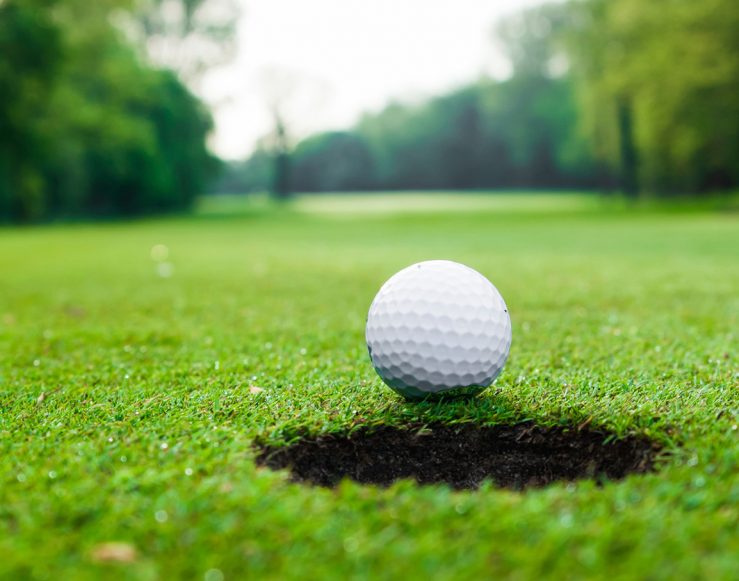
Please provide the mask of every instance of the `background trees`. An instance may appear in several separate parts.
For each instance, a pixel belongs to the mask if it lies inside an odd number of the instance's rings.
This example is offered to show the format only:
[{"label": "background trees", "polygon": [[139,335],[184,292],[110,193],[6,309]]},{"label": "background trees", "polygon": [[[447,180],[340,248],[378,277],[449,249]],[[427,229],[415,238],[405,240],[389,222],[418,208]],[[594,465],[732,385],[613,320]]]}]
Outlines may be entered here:
[{"label": "background trees", "polygon": [[205,141],[212,124],[210,114],[170,70],[153,68],[143,56],[143,52],[129,42],[122,31],[110,23],[113,16],[135,9],[135,4],[122,0],[108,0],[92,3],[75,0],[8,0],[0,5],[0,125],[0,221],[29,221],[53,217],[127,215],[185,209],[197,194],[201,193],[217,164],[207,151]]},{"label": "background trees", "polygon": [[[739,11],[731,0],[643,2],[639,0],[575,0],[541,6],[515,14],[496,25],[494,41],[509,58],[513,72],[506,81],[482,80],[419,104],[392,104],[378,114],[365,116],[348,132],[311,136],[291,152],[291,190],[302,191],[358,189],[449,189],[515,187],[544,188],[596,188],[621,191],[629,195],[696,193],[736,187],[739,182],[739,17]],[[253,187],[267,186],[247,174],[255,164],[232,167],[230,175]],[[346,149],[337,145],[341,141],[350,145]]]},{"label": "background trees", "polygon": [[634,192],[696,192],[735,186],[739,181],[739,37],[739,11],[731,0],[643,2],[636,0],[589,0],[571,4],[571,29],[568,34],[568,51],[577,85],[581,115],[595,152],[613,168],[618,168],[625,188]]},{"label": "background trees", "polygon": [[[562,5],[546,6],[511,17],[497,26],[496,37],[509,55],[513,68],[512,76],[506,81],[481,80],[423,103],[412,105],[393,103],[378,114],[366,115],[351,130],[314,135],[300,143],[291,153],[291,189],[295,191],[330,191],[380,189],[462,189],[511,187],[582,188],[601,185],[603,173],[578,125],[578,115],[572,80],[565,73],[564,49],[560,38],[568,12]],[[231,185],[240,181],[245,187],[269,189],[269,183],[253,179],[259,164],[249,163],[230,167]],[[265,152],[260,150],[254,157],[258,160]]]},{"label": "background trees", "polygon": [[[494,40],[511,61],[511,75],[503,80],[481,79],[420,103],[392,103],[378,113],[365,115],[351,128],[311,136],[296,144],[301,119],[312,112],[315,89],[284,74],[266,83],[275,126],[249,160],[229,165],[215,186],[218,191],[271,190],[283,198],[291,192],[384,189],[589,188],[619,190],[630,195],[698,193],[738,187],[739,174],[739,11],[732,0],[642,2],[638,0],[572,0],[538,7],[512,15],[496,25]],[[0,222],[42,220],[60,217],[130,215],[185,209],[212,182],[220,163],[208,152],[205,141],[212,127],[211,114],[189,89],[199,84],[204,71],[228,58],[234,48],[237,0],[0,0]]]},{"label": "background trees", "polygon": [[136,0],[126,20],[127,27],[154,63],[161,67],[175,71],[189,83],[198,83],[205,72],[231,58],[236,47],[236,29],[240,12],[238,0]]}]

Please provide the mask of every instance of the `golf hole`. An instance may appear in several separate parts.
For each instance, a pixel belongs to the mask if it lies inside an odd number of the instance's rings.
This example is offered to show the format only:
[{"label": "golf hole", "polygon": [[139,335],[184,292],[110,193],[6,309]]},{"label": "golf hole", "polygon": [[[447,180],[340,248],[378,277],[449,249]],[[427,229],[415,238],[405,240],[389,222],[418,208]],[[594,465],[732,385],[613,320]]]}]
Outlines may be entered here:
[{"label": "golf hole", "polygon": [[387,486],[398,480],[412,479],[421,484],[445,483],[456,489],[476,489],[485,481],[490,481],[497,486],[517,490],[533,487],[542,487],[554,482],[593,479],[600,483],[609,480],[617,480],[633,473],[644,473],[653,470],[659,447],[646,439],[632,437],[617,439],[605,432],[584,429],[540,427],[530,423],[508,426],[478,426],[470,424],[452,425],[436,424],[406,428],[382,427],[358,430],[349,435],[326,435],[303,439],[292,445],[281,447],[259,446],[257,464],[277,470],[290,469],[292,481],[333,488],[345,478],[364,484]]}]

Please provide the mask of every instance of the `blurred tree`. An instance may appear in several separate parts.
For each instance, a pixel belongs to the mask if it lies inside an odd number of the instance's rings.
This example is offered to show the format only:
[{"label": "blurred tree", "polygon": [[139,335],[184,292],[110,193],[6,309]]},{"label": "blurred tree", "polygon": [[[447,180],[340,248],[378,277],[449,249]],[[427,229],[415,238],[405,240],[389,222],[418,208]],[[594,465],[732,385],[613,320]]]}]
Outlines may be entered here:
[{"label": "blurred tree", "polygon": [[587,187],[596,184],[596,166],[584,140],[576,131],[577,119],[571,84],[565,79],[517,76],[506,82],[482,81],[416,106],[394,104],[377,114],[365,115],[354,130],[347,132],[320,134],[301,142],[293,153],[293,186],[296,191],[316,191],[361,190],[370,188],[391,189],[462,189],[508,187]]},{"label": "blurred tree", "polygon": [[349,132],[321,134],[310,138],[298,145],[293,155],[293,187],[299,191],[329,191],[372,188],[393,189],[459,189],[505,187],[589,187],[597,183],[597,166],[584,138],[577,130],[577,113],[572,84],[565,75],[567,66],[559,35],[567,19],[566,9],[559,5],[538,8],[519,14],[499,24],[496,34],[513,66],[513,78],[502,82],[483,80],[415,106],[392,104],[378,114],[364,116],[357,126]]},{"label": "blurred tree", "polygon": [[499,86],[497,95],[491,91],[492,108],[495,112],[495,125],[510,147],[515,168],[515,183],[536,187],[546,187],[554,184],[584,186],[595,184],[599,174],[596,162],[584,137],[579,130],[579,114],[569,73],[570,63],[566,53],[564,39],[570,25],[571,13],[568,4],[552,3],[521,11],[499,21],[495,26],[494,37],[502,52],[508,56],[512,69],[512,78]]},{"label": "blurred tree", "polygon": [[55,82],[62,59],[62,41],[51,11],[58,2],[54,0],[25,0],[0,2],[0,101],[0,221],[16,216],[31,219],[38,217],[44,213],[44,178],[40,169],[49,155],[46,137],[45,119],[38,114],[43,108],[49,93]]},{"label": "blurred tree", "polygon": [[8,0],[0,6],[0,40],[3,57],[9,54],[15,58],[0,60],[0,83],[11,88],[2,92],[1,124],[9,130],[0,132],[0,220],[33,220],[58,216],[132,214],[183,209],[202,188],[215,163],[205,148],[205,139],[212,125],[209,113],[170,72],[149,69],[108,19],[111,11],[128,7],[124,1],[109,0],[90,4],[81,0]]},{"label": "blurred tree", "polygon": [[290,143],[284,119],[279,109],[276,106],[273,110],[274,126],[274,131],[272,135],[272,144],[273,170],[271,184],[271,190],[278,199],[285,199],[290,196],[291,191],[290,187],[291,183],[290,174],[291,170],[290,151]]},{"label": "blurred tree", "polygon": [[569,7],[561,2],[553,4],[546,4],[514,13],[498,21],[494,26],[493,35],[494,43],[508,59],[515,76],[540,78],[561,77],[567,72],[569,65],[563,45],[562,32],[567,29],[570,17]]},{"label": "blurred tree", "polygon": [[261,85],[266,104],[273,121],[273,128],[261,141],[260,150],[269,152],[272,158],[272,168],[269,190],[277,199],[284,200],[290,196],[293,187],[292,170],[293,165],[292,154],[299,125],[298,120],[309,111],[313,111],[322,100],[325,87],[297,71],[282,66],[265,68],[261,73]]},{"label": "blurred tree", "polygon": [[175,71],[190,85],[197,85],[205,71],[225,62],[232,57],[236,47],[236,30],[240,9],[237,0],[134,0],[135,9],[130,15],[128,27],[143,46],[154,63],[162,67]]},{"label": "blurred tree", "polygon": [[417,105],[392,104],[377,114],[367,115],[341,139],[366,144],[371,163],[357,164],[354,156],[338,155],[333,134],[312,137],[296,149],[292,166],[303,168],[294,185],[300,189],[320,190],[337,188],[335,175],[352,176],[353,183],[388,189],[524,187],[548,188],[618,186],[624,193],[698,191],[739,185],[739,24],[739,13],[733,0],[705,0],[699,3],[675,0],[649,4],[638,0],[573,0],[541,6],[515,14],[496,25],[496,41],[511,61],[512,77],[503,81],[484,80]]},{"label": "blurred tree", "polygon": [[581,187],[592,186],[595,182],[595,167],[585,142],[577,132],[577,114],[570,83],[567,79],[555,79],[530,75],[520,76],[514,75],[510,80],[490,87],[485,95],[489,130],[503,143],[509,159],[509,167],[504,175],[499,177],[509,186],[522,187]]},{"label": "blurred tree", "polygon": [[613,167],[620,168],[623,189],[662,192],[697,191],[736,186],[739,181],[739,37],[739,11],[734,0],[706,0],[699,2],[673,0],[651,3],[634,0],[587,0],[573,3],[569,49],[580,92],[581,111],[596,152]]},{"label": "blurred tree", "polygon": [[295,161],[292,174],[292,186],[295,191],[305,192],[328,191],[359,191],[371,189],[374,185],[373,181],[374,175],[373,160],[367,146],[361,137],[351,132],[332,132],[317,135],[307,139],[300,143],[294,153]]},{"label": "blurred tree", "polygon": [[271,153],[262,147],[257,147],[256,151],[245,161],[226,162],[217,180],[212,183],[209,189],[209,193],[220,194],[233,194],[263,192],[269,192],[272,184],[273,159]]}]

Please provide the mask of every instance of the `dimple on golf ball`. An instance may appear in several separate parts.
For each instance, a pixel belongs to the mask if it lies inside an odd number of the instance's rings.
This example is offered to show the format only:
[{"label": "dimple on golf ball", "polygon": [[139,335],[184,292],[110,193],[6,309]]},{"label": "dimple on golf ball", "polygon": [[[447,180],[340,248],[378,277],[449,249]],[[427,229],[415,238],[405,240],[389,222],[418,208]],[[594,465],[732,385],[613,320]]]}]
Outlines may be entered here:
[{"label": "dimple on golf ball", "polygon": [[475,394],[489,386],[499,375],[508,357],[512,338],[510,317],[504,300],[493,284],[479,272],[462,264],[445,260],[434,260],[414,264],[398,272],[383,285],[370,306],[366,328],[366,339],[371,360],[378,374],[389,387],[409,399],[421,399],[434,394]]}]

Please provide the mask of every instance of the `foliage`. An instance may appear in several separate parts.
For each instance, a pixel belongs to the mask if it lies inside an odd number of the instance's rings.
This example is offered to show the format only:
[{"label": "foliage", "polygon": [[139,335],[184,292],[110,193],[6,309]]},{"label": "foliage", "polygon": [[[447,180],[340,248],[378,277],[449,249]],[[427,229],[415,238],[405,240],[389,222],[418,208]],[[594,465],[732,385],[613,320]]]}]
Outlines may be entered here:
[{"label": "foliage", "polygon": [[[578,128],[578,117],[571,82],[557,67],[564,57],[558,38],[566,12],[561,6],[549,6],[500,22],[497,34],[511,58],[515,74],[507,81],[482,80],[417,105],[391,104],[378,114],[367,115],[350,131],[311,136],[292,151],[291,189],[298,191],[326,191],[384,189],[461,189],[519,187],[591,187],[604,181],[601,172]],[[241,166],[243,182],[254,182],[248,174],[252,166]]]},{"label": "foliage", "polygon": [[[456,195],[428,196],[303,197],[277,211],[248,202],[240,213],[149,221],[117,226],[66,226],[0,230],[0,271],[4,272],[0,308],[0,579],[239,579],[435,578],[732,579],[739,568],[737,479],[739,465],[736,348],[739,227],[735,215],[654,210],[634,215],[590,196]],[[477,492],[454,492],[443,486],[419,487],[406,481],[384,490],[345,483],[335,491],[291,485],[286,474],[256,468],[251,444],[257,437],[281,445],[304,433],[347,432],[357,427],[442,421],[498,424],[522,420],[648,435],[668,448],[661,471],[599,486],[589,480],[519,493],[486,487]],[[363,335],[366,312],[375,292],[392,273],[414,261],[441,256],[467,263],[489,276],[505,296],[513,322],[512,356],[495,386],[476,399],[448,404],[407,404],[382,385],[368,359]],[[165,243],[170,266],[151,261],[151,248]],[[115,541],[129,550],[102,550]]]},{"label": "foliage", "polygon": [[[291,189],[295,191],[359,191],[373,189],[467,189],[517,187],[540,187],[559,188],[592,186],[598,182],[598,169],[577,129],[576,111],[570,82],[566,79],[521,75],[504,82],[485,80],[419,105],[392,104],[378,114],[366,115],[351,131],[317,134],[301,142],[291,153]],[[271,189],[259,161],[267,154],[260,149],[248,163],[233,168],[229,175],[254,190]]]},{"label": "foliage", "polygon": [[0,84],[3,102],[0,111],[0,125],[8,129],[0,132],[0,220],[28,221],[62,216],[135,214],[184,209],[203,188],[215,164],[205,147],[205,139],[212,126],[210,116],[197,99],[169,72],[153,69],[139,59],[137,52],[108,21],[114,10],[127,8],[124,3],[111,1],[90,4],[79,0],[9,0],[0,6]]},{"label": "foliage", "polygon": [[129,22],[129,27],[145,47],[148,54],[155,63],[178,73],[190,83],[197,83],[206,71],[228,60],[236,48],[236,28],[240,11],[236,0],[136,0]]},{"label": "foliage", "polygon": [[0,107],[0,221],[12,215],[36,215],[42,211],[44,179],[38,168],[48,155],[46,139],[46,119],[41,118],[38,113],[43,108],[58,72],[62,47],[61,35],[53,20],[50,8],[56,3],[52,0],[28,0],[24,2],[6,2],[0,5]]},{"label": "foliage", "polygon": [[250,157],[243,161],[236,161],[224,162],[220,174],[210,185],[209,192],[219,194],[227,194],[261,192],[269,191],[273,182],[274,160],[273,153],[259,146]]},{"label": "foliage", "polygon": [[[739,183],[739,11],[732,0],[644,2],[640,0],[574,0],[535,7],[509,16],[495,26],[495,42],[507,56],[512,67],[512,77],[503,81],[482,80],[417,105],[392,104],[378,114],[364,116],[357,126],[341,134],[353,144],[352,154],[337,147],[333,134],[314,136],[292,152],[292,168],[305,168],[292,176],[291,189],[304,191],[377,188],[384,189],[539,187],[586,187],[617,188],[628,194],[698,192],[730,189]],[[371,160],[357,161],[358,150],[369,150]]]},{"label": "foliage", "polygon": [[561,35],[568,27],[571,16],[571,10],[568,4],[558,2],[538,6],[513,13],[495,23],[493,41],[497,48],[506,56],[515,75],[525,77],[550,77],[559,76],[566,71],[568,65]]},{"label": "foliage", "polygon": [[379,161],[380,184],[388,188],[419,189],[510,187],[568,187],[585,185],[589,182],[587,152],[583,150],[575,161],[569,154],[579,138],[574,128],[574,110],[566,81],[541,77],[515,77],[505,82],[484,81],[432,101],[420,107],[393,106],[378,116],[365,118],[359,126],[360,134],[365,135]]},{"label": "foliage", "polygon": [[317,135],[300,143],[295,152],[292,173],[293,187],[302,191],[352,191],[373,189],[374,161],[367,145],[361,136],[348,132],[331,132]]},{"label": "foliage", "polygon": [[597,152],[613,166],[633,175],[634,189],[663,192],[696,191],[729,188],[739,183],[739,38],[739,11],[732,0],[643,2],[638,0],[590,0],[574,3],[569,43],[574,75],[579,83],[582,115]]}]

